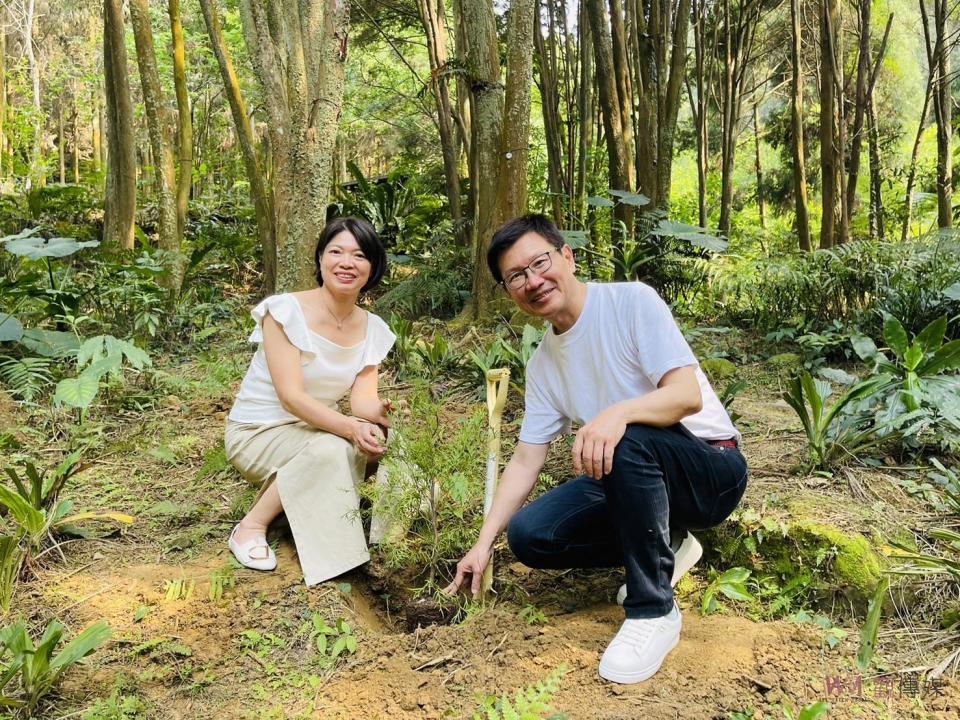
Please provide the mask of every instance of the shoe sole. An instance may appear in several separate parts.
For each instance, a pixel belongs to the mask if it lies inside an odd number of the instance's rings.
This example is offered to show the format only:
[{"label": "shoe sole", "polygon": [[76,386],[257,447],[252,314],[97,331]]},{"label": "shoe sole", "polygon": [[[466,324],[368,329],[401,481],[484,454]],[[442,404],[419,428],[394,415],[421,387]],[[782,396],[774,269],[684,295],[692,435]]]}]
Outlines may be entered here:
[{"label": "shoe sole", "polygon": [[[671,587],[676,586],[680,579],[685,575],[698,563],[702,556],[703,550],[702,546],[693,535],[688,533],[687,538],[682,542],[675,555],[675,564],[673,574],[671,581]],[[626,592],[625,591],[626,586],[622,585],[618,592],[616,600],[618,605],[622,605],[625,599]],[[690,537],[690,541],[686,540]]]},{"label": "shoe sole", "polygon": [[668,655],[679,643],[679,632],[671,645],[656,663],[633,673],[622,673],[614,671],[605,670],[602,664],[602,662],[598,670],[600,677],[619,684],[634,684],[645,681],[657,673]]}]

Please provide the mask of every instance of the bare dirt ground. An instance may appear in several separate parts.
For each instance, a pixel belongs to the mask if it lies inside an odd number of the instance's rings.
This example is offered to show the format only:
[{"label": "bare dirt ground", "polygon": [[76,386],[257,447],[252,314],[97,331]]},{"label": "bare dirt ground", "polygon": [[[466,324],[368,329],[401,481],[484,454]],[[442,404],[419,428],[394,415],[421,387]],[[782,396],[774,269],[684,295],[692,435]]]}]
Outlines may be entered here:
[{"label": "bare dirt ground", "polygon": [[[56,616],[74,631],[102,617],[113,627],[114,638],[82,668],[70,673],[43,717],[142,718],[469,718],[486,697],[512,694],[564,668],[551,708],[573,719],[682,718],[709,720],[740,711],[754,718],[784,718],[784,709],[830,700],[830,718],[907,718],[944,720],[960,717],[960,690],[948,677],[940,687],[910,688],[902,671],[932,665],[938,658],[912,639],[902,624],[884,633],[877,670],[855,671],[858,628],[850,623],[841,642],[831,649],[822,630],[810,624],[749,619],[729,609],[704,617],[699,608],[707,570],[699,566],[678,591],[685,622],[681,642],[653,680],[634,686],[616,686],[597,677],[598,658],[623,619],[612,599],[621,580],[615,573],[551,573],[528,571],[500,550],[497,583],[505,598],[459,623],[404,631],[398,617],[398,599],[377,594],[363,569],[309,590],[303,584],[289,538],[280,542],[280,568],[273,574],[231,569],[225,538],[248,493],[238,476],[224,467],[220,448],[223,418],[231,395],[227,386],[198,397],[172,395],[146,419],[139,415],[108,441],[109,451],[87,459],[91,466],[72,482],[78,507],[123,510],[139,517],[124,534],[63,545],[66,562],[50,553],[16,594],[14,611],[40,621]],[[773,391],[761,389],[737,401],[745,420],[747,453],[755,472],[746,503],[763,508],[769,495],[809,492],[830,497],[841,524],[854,500],[849,486],[797,480],[786,472],[800,446],[789,412],[775,403]],[[343,617],[358,639],[357,651],[330,669],[319,662],[308,632],[315,613],[331,623]],[[897,523],[905,502],[896,489],[872,482],[870,503],[888,502],[887,518]],[[864,475],[853,474],[852,486],[864,485]],[[99,701],[99,714],[82,714]]]}]

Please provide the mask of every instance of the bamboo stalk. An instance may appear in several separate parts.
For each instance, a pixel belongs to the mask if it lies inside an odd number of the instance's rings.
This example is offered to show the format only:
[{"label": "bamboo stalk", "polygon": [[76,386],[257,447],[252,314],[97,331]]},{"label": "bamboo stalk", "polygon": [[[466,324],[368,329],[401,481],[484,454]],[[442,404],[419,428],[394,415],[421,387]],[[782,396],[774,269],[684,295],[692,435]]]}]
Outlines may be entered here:
[{"label": "bamboo stalk", "polygon": [[[501,438],[501,421],[509,384],[510,369],[492,369],[487,372],[486,394],[488,414],[488,431],[487,435],[488,447],[484,504],[484,517],[486,518],[491,509],[498,482]],[[492,588],[493,566],[493,556],[483,572],[481,589],[482,597],[487,599]]]}]

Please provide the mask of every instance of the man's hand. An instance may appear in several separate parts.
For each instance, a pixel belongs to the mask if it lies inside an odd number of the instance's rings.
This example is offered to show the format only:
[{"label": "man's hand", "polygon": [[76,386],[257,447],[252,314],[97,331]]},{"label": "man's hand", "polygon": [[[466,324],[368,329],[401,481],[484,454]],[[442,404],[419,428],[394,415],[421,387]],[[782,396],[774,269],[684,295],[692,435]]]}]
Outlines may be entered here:
[{"label": "man's hand", "polygon": [[469,581],[473,596],[477,596],[480,592],[483,573],[489,563],[491,556],[491,548],[479,544],[472,547],[458,564],[455,579],[443,590],[446,594],[451,595],[455,594]]},{"label": "man's hand", "polygon": [[611,472],[615,448],[625,433],[627,424],[625,418],[618,405],[613,405],[602,412],[580,429],[577,433],[572,452],[573,467],[577,474],[584,474],[596,480]]}]

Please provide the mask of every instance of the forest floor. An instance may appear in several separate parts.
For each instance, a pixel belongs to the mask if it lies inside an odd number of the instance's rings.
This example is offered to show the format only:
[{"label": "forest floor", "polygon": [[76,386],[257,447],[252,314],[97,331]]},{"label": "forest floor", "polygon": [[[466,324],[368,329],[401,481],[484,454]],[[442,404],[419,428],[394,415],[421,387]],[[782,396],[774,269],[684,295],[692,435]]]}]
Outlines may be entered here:
[{"label": "forest floor", "polygon": [[[62,545],[63,558],[49,552],[15,593],[13,611],[41,622],[56,616],[74,632],[103,617],[113,629],[113,639],[82,668],[71,671],[43,713],[50,718],[418,718],[469,717],[487,698],[512,694],[565,669],[550,706],[571,719],[683,718],[709,720],[740,711],[753,718],[784,718],[784,709],[829,699],[831,718],[955,718],[960,716],[960,685],[948,677],[912,688],[910,669],[931,667],[946,654],[929,619],[915,616],[904,592],[884,617],[877,659],[869,671],[856,671],[859,624],[849,592],[821,593],[820,609],[836,627],[769,618],[726,605],[717,613],[701,615],[700,601],[708,580],[708,556],[677,589],[684,622],[681,641],[653,680],[625,687],[602,681],[597,674],[598,658],[623,618],[613,599],[622,578],[615,572],[531,572],[514,561],[506,547],[498,551],[497,587],[509,588],[493,606],[458,623],[406,631],[396,599],[386,595],[365,568],[311,589],[304,587],[290,538],[280,540],[278,571],[263,574],[232,567],[225,538],[251,492],[223,460],[223,422],[249,355],[238,347],[214,349],[179,365],[164,366],[171,392],[149,411],[133,410],[88,426],[100,449],[83,458],[87,465],[64,492],[81,508],[130,512],[138,520],[120,534]],[[803,445],[795,415],[778,399],[777,377],[765,377],[736,399],[753,476],[743,506],[766,518],[808,512],[812,519],[871,536],[924,523],[924,511],[889,468],[855,468],[838,478],[801,478],[787,472],[799,460]],[[330,669],[320,663],[309,633],[315,613],[331,624],[341,616],[353,627],[358,649]],[[21,409],[0,401],[0,421],[29,447],[43,436]],[[52,442],[33,454],[55,460],[62,451]]]}]

